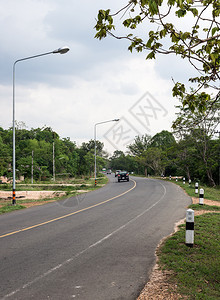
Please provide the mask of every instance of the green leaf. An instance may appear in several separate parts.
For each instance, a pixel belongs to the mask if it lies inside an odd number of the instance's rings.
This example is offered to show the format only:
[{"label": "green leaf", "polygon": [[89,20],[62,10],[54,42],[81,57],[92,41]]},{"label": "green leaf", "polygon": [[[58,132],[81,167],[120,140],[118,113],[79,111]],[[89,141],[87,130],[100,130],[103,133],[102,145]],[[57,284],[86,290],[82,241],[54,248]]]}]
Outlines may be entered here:
[{"label": "green leaf", "polygon": [[153,50],[152,52],[151,52],[147,55],[146,59],[153,59],[154,58],[155,60],[155,54]]},{"label": "green leaf", "polygon": [[177,10],[175,14],[180,18],[180,17],[184,17],[186,14],[186,10],[184,9],[179,9],[178,12]]},{"label": "green leaf", "polygon": [[195,8],[190,8],[190,10],[193,14],[194,16],[198,16],[198,10]]},{"label": "green leaf", "polygon": [[219,32],[219,28],[218,27],[214,27],[213,29],[212,27],[212,35],[213,37],[218,30]]}]

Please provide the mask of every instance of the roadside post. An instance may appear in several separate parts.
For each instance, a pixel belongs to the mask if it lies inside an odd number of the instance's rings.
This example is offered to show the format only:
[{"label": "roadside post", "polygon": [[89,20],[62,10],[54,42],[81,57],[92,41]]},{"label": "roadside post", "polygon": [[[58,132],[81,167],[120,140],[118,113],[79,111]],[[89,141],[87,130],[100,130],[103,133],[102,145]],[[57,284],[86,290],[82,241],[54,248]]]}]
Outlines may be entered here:
[{"label": "roadside post", "polygon": [[176,175],[176,183],[178,181],[178,177]]},{"label": "roadside post", "polygon": [[191,184],[191,179],[189,179],[189,187]]},{"label": "roadside post", "polygon": [[198,187],[199,185],[197,181],[195,184],[195,193],[198,194]]},{"label": "roadside post", "polygon": [[171,174],[169,177],[169,180],[171,180]]},{"label": "roadside post", "polygon": [[186,212],[186,227],[185,242],[188,247],[193,247],[194,241],[194,211],[192,209],[188,209]]},{"label": "roadside post", "polygon": [[201,188],[199,192],[199,204],[202,205],[204,204],[204,189]]},{"label": "roadside post", "polygon": [[185,186],[185,177],[183,177],[183,183]]}]

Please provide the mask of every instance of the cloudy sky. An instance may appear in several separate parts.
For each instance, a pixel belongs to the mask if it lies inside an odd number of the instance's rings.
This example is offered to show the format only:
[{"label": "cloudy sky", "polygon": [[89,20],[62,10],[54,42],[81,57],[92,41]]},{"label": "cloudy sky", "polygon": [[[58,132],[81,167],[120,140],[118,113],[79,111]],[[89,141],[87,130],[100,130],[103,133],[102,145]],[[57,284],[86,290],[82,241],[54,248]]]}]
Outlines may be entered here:
[{"label": "cloudy sky", "polygon": [[163,130],[171,130],[171,125],[175,117],[176,110],[174,106],[178,105],[178,101],[172,97],[172,77],[177,81],[186,81],[191,70],[188,64],[173,57],[161,57],[155,61],[145,61],[146,54],[130,53],[127,49],[128,45],[127,41],[119,41],[109,37],[101,41],[94,39],[95,32],[94,27],[98,10],[110,8],[116,10],[124,5],[128,1],[95,0],[97,1],[85,0],[81,1],[71,0],[0,0],[0,88],[0,126],[6,129],[12,126],[12,72],[14,62],[19,59],[51,51],[63,46],[67,46],[71,49],[66,55],[54,54],[16,63],[15,92],[16,113],[15,120],[25,122],[28,129],[46,126],[50,127],[59,134],[61,138],[69,137],[79,145],[94,138],[94,127],[97,123],[119,118],[119,122],[111,122],[97,126],[97,138],[105,143],[105,149],[111,153],[117,149],[126,151],[126,145],[130,143],[136,135],[148,134],[153,135]]}]

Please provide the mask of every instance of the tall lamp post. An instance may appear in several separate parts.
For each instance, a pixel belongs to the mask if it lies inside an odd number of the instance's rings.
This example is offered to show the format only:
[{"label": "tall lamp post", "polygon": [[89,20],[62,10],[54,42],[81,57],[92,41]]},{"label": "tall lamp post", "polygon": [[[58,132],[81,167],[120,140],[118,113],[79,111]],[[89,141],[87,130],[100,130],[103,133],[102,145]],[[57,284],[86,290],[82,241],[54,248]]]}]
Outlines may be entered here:
[{"label": "tall lamp post", "polygon": [[53,51],[40,54],[24,58],[16,60],[13,65],[13,195],[12,204],[15,205],[16,203],[15,188],[16,190],[15,184],[16,186],[16,182],[15,175],[16,177],[15,162],[15,67],[17,63],[22,61],[31,59],[46,55],[60,53],[60,54],[64,54],[68,52],[69,50],[69,48],[67,47],[63,47]]},{"label": "tall lamp post", "polygon": [[95,168],[94,166],[95,172],[95,187],[97,183],[97,179],[96,176],[97,178],[96,163],[96,126],[102,124],[110,122],[116,122],[120,120],[118,119],[112,119],[114,120],[110,120],[101,122],[95,124],[94,129],[94,133],[95,149]]}]

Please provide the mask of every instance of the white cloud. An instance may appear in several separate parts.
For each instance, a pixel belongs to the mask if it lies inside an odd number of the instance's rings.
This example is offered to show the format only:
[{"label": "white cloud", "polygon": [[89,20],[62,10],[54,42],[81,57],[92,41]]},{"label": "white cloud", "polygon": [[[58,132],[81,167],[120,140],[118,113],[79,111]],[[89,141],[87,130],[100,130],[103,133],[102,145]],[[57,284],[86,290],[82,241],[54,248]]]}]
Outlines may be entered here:
[{"label": "white cloud", "polygon": [[[168,67],[170,63],[169,58],[160,65],[155,61],[145,61],[145,54],[131,54],[127,50],[127,43],[110,38],[100,41],[94,39],[95,32],[93,28],[98,9],[112,7],[112,1],[98,1],[94,4],[90,1],[77,2],[77,7],[74,1],[62,1],[10,0],[6,1],[1,1],[0,26],[5,29],[1,34],[1,42],[0,49],[1,55],[0,84],[0,126],[7,128],[12,124],[12,66],[16,59],[49,51],[65,45],[70,46],[70,52],[64,55],[57,54],[22,62],[16,65],[16,120],[25,122],[28,128],[42,127],[46,125],[51,127],[62,137],[69,137],[79,143],[93,138],[95,123],[111,119],[123,117],[129,119],[141,134],[146,133],[146,129],[129,115],[129,110],[140,98],[147,91],[164,106],[169,112],[164,119],[152,121],[150,135],[165,129],[170,130],[170,126],[174,116],[174,101],[171,95],[172,82],[169,73]],[[103,137],[110,126],[106,124],[98,128],[98,138],[104,142],[107,149],[114,150]],[[178,71],[178,66],[173,66],[172,74]],[[120,7],[124,0],[114,5]]]}]

